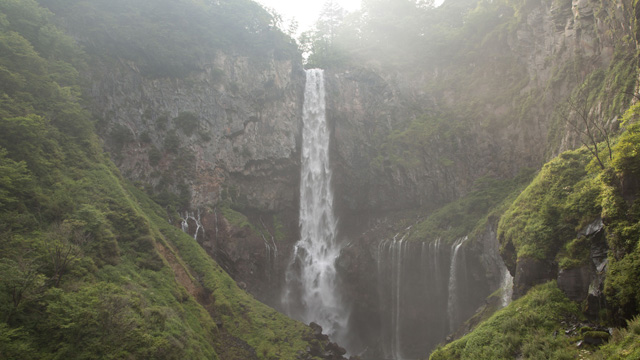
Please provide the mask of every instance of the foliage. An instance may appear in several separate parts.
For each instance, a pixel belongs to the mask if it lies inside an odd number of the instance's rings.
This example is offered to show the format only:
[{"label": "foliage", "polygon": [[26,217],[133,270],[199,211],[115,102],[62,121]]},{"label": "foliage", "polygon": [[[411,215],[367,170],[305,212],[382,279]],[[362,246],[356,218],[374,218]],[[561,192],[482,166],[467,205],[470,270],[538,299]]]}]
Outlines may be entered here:
[{"label": "foliage", "polygon": [[434,239],[439,238],[446,242],[451,242],[459,238],[472,233],[474,229],[478,228],[485,223],[488,214],[495,215],[491,210],[496,209],[504,200],[509,198],[511,194],[520,192],[525,184],[529,181],[532,175],[531,171],[524,171],[515,178],[506,180],[500,180],[489,178],[481,178],[477,180],[473,189],[470,193],[453,202],[452,202],[437,210],[422,221],[415,225],[414,230],[410,235],[410,239]]},{"label": "foliage", "polygon": [[575,351],[573,343],[577,340],[564,335],[561,320],[579,316],[578,306],[568,300],[553,281],[533,288],[529,293],[493,315],[487,320],[479,325],[473,332],[443,347],[439,347],[430,356],[429,360],[450,359],[511,359],[519,357],[530,359],[573,359]]},{"label": "foliage", "polygon": [[596,161],[588,150],[584,148],[564,153],[546,164],[533,181],[511,205],[499,222],[498,233],[502,251],[513,245],[519,259],[525,257],[557,262],[563,269],[584,265],[590,261],[590,242],[578,235],[578,231],[599,216],[603,219],[609,250],[609,260],[605,283],[605,292],[609,305],[614,311],[611,320],[618,323],[640,313],[640,294],[636,285],[640,275],[640,254],[638,246],[640,235],[640,203],[634,200],[638,197],[638,182],[640,165],[640,125],[633,122],[638,116],[639,106],[632,106],[622,118],[628,128],[611,144],[612,160],[604,162],[604,170],[595,165]]},{"label": "foliage", "polygon": [[145,75],[156,77],[182,77],[199,67],[202,62],[211,57],[219,50],[232,49],[258,57],[274,51],[286,57],[294,57],[297,50],[289,38],[278,29],[274,21],[274,16],[253,1],[245,0],[202,1],[142,0],[131,1],[93,0],[48,0],[41,3],[57,15],[65,19],[66,25],[79,35],[88,53],[99,55],[103,60],[120,58],[134,61]]},{"label": "foliage", "polygon": [[192,136],[194,132],[198,129],[199,124],[199,120],[197,114],[192,113],[188,112],[182,112],[174,120],[176,127],[180,129],[184,134],[188,136]]},{"label": "foliage", "polygon": [[610,341],[593,354],[590,358],[596,360],[606,360],[633,359],[640,358],[640,317],[636,317],[627,321],[627,328],[618,329],[614,329],[612,336]]},{"label": "foliage", "polygon": [[[611,304],[617,309],[617,316],[622,319],[627,319],[640,312],[640,291],[638,291],[637,282],[640,277],[640,247],[638,246],[640,237],[640,202],[636,201],[639,191],[637,186],[640,166],[640,155],[638,144],[640,137],[640,124],[631,124],[626,132],[622,134],[614,148],[614,154],[611,166],[602,176],[602,210],[603,218],[607,225],[607,236],[610,249],[610,266],[608,270],[605,286],[605,291]],[[638,107],[633,107],[624,117],[629,118],[637,115]]]},{"label": "foliage", "polygon": [[509,243],[514,245],[518,258],[529,257],[541,260],[553,259],[566,242],[574,238],[578,230],[597,217],[599,210],[597,199],[599,188],[593,184],[595,176],[588,174],[585,168],[590,159],[587,150],[583,148],[575,151],[565,152],[545,165],[533,181],[518,197],[500,220],[498,231],[498,236],[503,250]]}]

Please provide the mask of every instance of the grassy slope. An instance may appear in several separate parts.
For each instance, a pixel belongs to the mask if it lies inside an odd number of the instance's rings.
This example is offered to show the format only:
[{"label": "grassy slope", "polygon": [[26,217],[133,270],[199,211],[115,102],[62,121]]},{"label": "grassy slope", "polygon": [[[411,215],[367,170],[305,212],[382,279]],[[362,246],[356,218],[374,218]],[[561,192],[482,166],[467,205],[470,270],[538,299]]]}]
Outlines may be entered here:
[{"label": "grassy slope", "polygon": [[9,359],[28,358],[51,359],[65,358],[244,359],[252,358],[269,359],[292,358],[309,345],[303,338],[310,335],[310,329],[259,303],[235,285],[234,281],[213,262],[193,239],[167,224],[164,211],[142,192],[126,182],[101,149],[88,115],[79,104],[78,68],[84,66],[82,52],[50,22],[51,14],[31,0],[0,0],[0,189],[0,357]]},{"label": "grassy slope", "polygon": [[560,324],[561,319],[579,316],[579,311],[577,305],[570,302],[553,282],[535,288],[525,297],[513,302],[507,307],[497,312],[490,318],[481,324],[470,334],[442,348],[436,349],[429,358],[433,360],[446,359],[512,359],[521,356],[528,359],[542,359],[546,358],[567,359],[573,359],[573,352],[567,349],[571,344],[572,339],[565,337]]}]

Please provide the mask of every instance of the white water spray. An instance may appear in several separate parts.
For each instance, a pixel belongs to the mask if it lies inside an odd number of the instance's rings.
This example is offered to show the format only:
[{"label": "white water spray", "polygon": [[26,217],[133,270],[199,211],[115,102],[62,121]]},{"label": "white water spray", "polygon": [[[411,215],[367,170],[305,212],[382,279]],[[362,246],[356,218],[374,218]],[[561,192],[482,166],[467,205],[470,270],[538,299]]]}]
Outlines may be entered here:
[{"label": "white water spray", "polygon": [[306,70],[306,81],[303,114],[302,155],[300,193],[300,226],[301,238],[294,247],[294,254],[286,275],[286,284],[283,303],[288,314],[306,323],[317,322],[329,336],[336,337],[340,331],[345,329],[348,315],[337,292],[335,263],[341,249],[335,239],[337,223],[333,210],[333,195],[331,187],[331,170],[329,164],[329,130],[326,123],[325,112],[325,95],[323,71],[316,69]]}]

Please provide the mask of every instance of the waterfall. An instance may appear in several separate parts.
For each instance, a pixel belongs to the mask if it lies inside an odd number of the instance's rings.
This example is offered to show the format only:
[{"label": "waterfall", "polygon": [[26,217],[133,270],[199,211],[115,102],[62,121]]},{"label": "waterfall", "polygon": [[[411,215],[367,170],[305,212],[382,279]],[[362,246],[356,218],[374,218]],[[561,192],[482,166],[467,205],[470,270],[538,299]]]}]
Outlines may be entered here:
[{"label": "waterfall", "polygon": [[457,239],[452,246],[451,260],[450,264],[447,311],[449,322],[449,332],[455,331],[455,327],[459,325],[459,319],[458,298],[457,294],[458,288],[458,256],[461,246],[469,238],[465,237]]},{"label": "waterfall", "polygon": [[513,287],[513,278],[510,273],[506,266],[502,263],[502,279],[501,283],[502,293],[502,307],[506,307],[510,303],[512,299]]},{"label": "waterfall", "polygon": [[265,266],[266,276],[268,281],[271,282],[273,275],[277,276],[277,264],[278,250],[277,245],[275,239],[262,219],[260,217],[261,226],[262,224],[264,231],[268,232],[268,237],[262,234],[262,238],[265,245],[266,252],[265,261],[266,262]]},{"label": "waterfall", "polygon": [[[377,358],[393,360],[401,360],[420,359],[430,350],[445,339],[449,325],[447,309],[447,281],[449,267],[449,250],[440,245],[444,243],[439,239],[432,242],[407,240],[410,227],[395,235],[392,239],[380,241],[377,248],[376,260],[378,281],[378,293],[380,304],[380,340]],[[445,279],[439,278],[445,275]]]},{"label": "waterfall", "polygon": [[403,275],[403,260],[405,260],[404,251],[407,243],[404,236],[399,239],[397,239],[400,234],[396,234],[392,240],[379,242],[378,251],[378,256],[377,263],[379,276],[385,276],[388,280],[388,288],[380,291],[382,291],[381,296],[385,297],[388,301],[389,310],[386,316],[381,311],[381,322],[383,326],[381,338],[386,340],[382,348],[385,359],[402,360],[402,344],[401,340],[402,322],[402,303],[403,289],[402,285]]},{"label": "waterfall", "polygon": [[391,316],[392,322],[392,327],[394,334],[391,344],[391,351],[394,359],[399,360],[403,359],[401,349],[402,349],[401,336],[402,322],[401,324],[402,296],[403,260],[405,258],[403,250],[407,247],[403,246],[404,236],[399,240],[397,240],[397,234],[390,246],[390,250],[392,259],[391,287],[392,295]]},{"label": "waterfall", "polygon": [[217,243],[218,237],[218,221],[217,210],[214,206],[213,212],[214,211],[215,229],[215,240]]},{"label": "waterfall", "polygon": [[194,222],[196,226],[196,229],[193,235],[193,239],[197,240],[198,235],[201,231],[203,239],[205,235],[205,230],[201,223],[201,218],[200,211],[198,208],[197,213],[191,212],[186,211],[182,217],[181,228],[183,232],[188,233],[190,228],[189,221],[190,220]]},{"label": "waterfall", "polygon": [[287,314],[306,323],[317,322],[329,336],[335,338],[341,330],[345,330],[348,314],[338,294],[335,262],[341,250],[335,239],[337,223],[333,210],[333,195],[331,187],[331,170],[329,162],[329,130],[326,123],[325,112],[325,95],[323,71],[318,69],[306,70],[306,81],[303,112],[302,156],[300,190],[300,239],[294,247],[292,259],[287,270],[285,290],[283,296],[283,304]]}]

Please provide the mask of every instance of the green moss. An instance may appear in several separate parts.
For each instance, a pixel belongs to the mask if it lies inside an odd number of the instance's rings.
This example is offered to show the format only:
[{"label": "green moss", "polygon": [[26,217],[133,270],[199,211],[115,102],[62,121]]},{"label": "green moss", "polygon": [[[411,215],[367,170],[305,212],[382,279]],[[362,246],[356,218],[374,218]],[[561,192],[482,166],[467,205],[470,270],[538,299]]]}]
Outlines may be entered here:
[{"label": "green moss", "polygon": [[545,358],[564,359],[573,359],[574,352],[572,339],[564,335],[561,320],[580,315],[577,305],[568,300],[554,282],[534,287],[527,295],[513,302],[505,308],[497,312],[486,321],[482,323],[471,333],[451,343],[437,349],[430,356],[429,360],[478,359],[512,359],[517,357],[541,359]]},{"label": "green moss", "polygon": [[490,178],[482,178],[477,180],[473,191],[461,198],[435,211],[424,220],[415,225],[409,239],[414,240],[435,239],[439,238],[448,242],[473,233],[476,229],[480,230],[489,216],[497,216],[491,211],[497,208],[505,199],[509,198],[510,194],[519,193],[524,185],[531,179],[532,171],[522,171],[517,177],[507,180],[498,180]]},{"label": "green moss", "polygon": [[246,227],[255,231],[255,227],[251,224],[246,216],[239,212],[234,210],[227,206],[221,207],[222,214],[232,226],[236,227],[241,229]]},{"label": "green moss", "polygon": [[529,186],[522,192],[505,213],[499,222],[498,235],[503,248],[512,243],[519,257],[530,257],[542,260],[554,259],[558,251],[564,247],[567,242],[574,238],[578,230],[598,215],[599,209],[597,202],[598,188],[593,184],[596,176],[588,174],[585,168],[590,160],[589,153],[584,149],[564,153],[545,165]]}]

